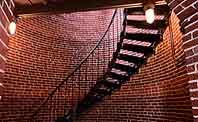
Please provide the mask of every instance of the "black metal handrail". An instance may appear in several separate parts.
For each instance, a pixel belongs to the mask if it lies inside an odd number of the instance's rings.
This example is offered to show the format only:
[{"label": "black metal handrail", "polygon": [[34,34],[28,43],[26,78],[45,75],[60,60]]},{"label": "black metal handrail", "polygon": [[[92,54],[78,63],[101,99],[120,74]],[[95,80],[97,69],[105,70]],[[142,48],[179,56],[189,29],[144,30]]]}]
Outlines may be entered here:
[{"label": "black metal handrail", "polygon": [[83,63],[84,64],[86,61],[94,52],[99,46],[107,34],[114,20],[115,16],[117,12],[117,8],[114,12],[109,25],[108,26],[108,27],[105,32],[101,38],[97,43],[96,45],[90,52],[86,57],[86,58],[83,59],[77,66],[64,80],[50,93],[49,94],[48,96],[33,113],[30,117],[31,117],[31,119],[38,114],[41,109],[45,104],[46,106],[46,104],[53,96],[63,85],[63,84],[68,82],[68,79],[74,75],[76,71],[77,72],[81,67]]}]

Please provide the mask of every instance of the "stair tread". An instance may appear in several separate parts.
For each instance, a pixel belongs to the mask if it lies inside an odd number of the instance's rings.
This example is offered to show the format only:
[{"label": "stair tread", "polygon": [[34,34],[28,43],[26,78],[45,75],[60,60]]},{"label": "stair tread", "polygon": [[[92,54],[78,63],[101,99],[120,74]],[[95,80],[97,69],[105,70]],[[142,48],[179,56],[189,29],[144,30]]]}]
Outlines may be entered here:
[{"label": "stair tread", "polygon": [[121,82],[123,82],[128,81],[130,77],[129,76],[125,76],[121,75],[111,72],[110,71],[109,76],[115,79],[117,79]]},{"label": "stair tread", "polygon": [[130,71],[136,71],[137,69],[138,68],[128,66],[121,64],[115,63],[112,67],[125,71],[129,72]]},{"label": "stair tread", "polygon": [[153,52],[153,48],[151,47],[142,46],[138,45],[128,44],[123,44],[122,49],[136,52],[140,53],[144,53],[145,54]]},{"label": "stair tread", "polygon": [[120,70],[120,69],[113,68],[112,67],[111,72],[124,76],[128,76],[129,75],[128,72]]},{"label": "stair tread", "polygon": [[146,58],[142,58],[131,56],[132,55],[118,54],[120,55],[116,58],[127,61],[132,62],[138,65],[138,66],[144,63],[145,59]]},{"label": "stair tread", "polygon": [[128,39],[137,40],[141,41],[145,41],[153,43],[153,42],[161,40],[160,39],[160,34],[150,34],[136,33],[126,33],[126,34],[125,38]]},{"label": "stair tread", "polygon": [[[159,5],[155,6],[155,15],[164,15],[168,14],[169,10],[169,9],[168,5]],[[128,8],[127,10],[127,14],[131,14],[129,15],[133,14],[138,15],[136,14],[140,15],[144,15],[144,12],[143,7],[137,7],[135,8]]]},{"label": "stair tread", "polygon": [[141,58],[145,58],[145,57],[144,53],[141,53],[127,50],[121,49],[119,53],[120,54],[131,56]]},{"label": "stair tread", "polygon": [[125,39],[123,40],[123,44],[130,44],[140,46],[148,47],[152,45],[152,43],[151,42],[147,42],[135,40]]},{"label": "stair tread", "polygon": [[109,84],[107,84],[103,82],[97,82],[94,87],[91,91],[95,91],[99,93],[109,94],[110,93],[110,89],[108,85]]},{"label": "stair tread", "polygon": [[166,27],[166,20],[156,20],[152,23],[154,24],[149,24],[145,21],[133,20],[127,20],[127,25],[129,26],[133,26],[137,28],[150,29],[156,29],[157,30],[164,27],[165,25]]}]

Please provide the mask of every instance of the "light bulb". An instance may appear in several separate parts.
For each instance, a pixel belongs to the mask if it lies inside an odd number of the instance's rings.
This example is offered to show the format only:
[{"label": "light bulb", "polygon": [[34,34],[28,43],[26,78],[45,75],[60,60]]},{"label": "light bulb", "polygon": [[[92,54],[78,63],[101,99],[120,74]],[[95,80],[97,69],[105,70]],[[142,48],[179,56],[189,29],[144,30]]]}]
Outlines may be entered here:
[{"label": "light bulb", "polygon": [[9,25],[8,29],[10,34],[12,35],[15,34],[16,30],[16,24],[13,20]]},{"label": "light bulb", "polygon": [[4,87],[2,83],[0,83],[0,100],[1,102],[3,91]]},{"label": "light bulb", "polygon": [[154,21],[155,20],[154,9],[150,8],[149,10],[148,8],[145,12],[146,19],[147,23],[152,24]]}]

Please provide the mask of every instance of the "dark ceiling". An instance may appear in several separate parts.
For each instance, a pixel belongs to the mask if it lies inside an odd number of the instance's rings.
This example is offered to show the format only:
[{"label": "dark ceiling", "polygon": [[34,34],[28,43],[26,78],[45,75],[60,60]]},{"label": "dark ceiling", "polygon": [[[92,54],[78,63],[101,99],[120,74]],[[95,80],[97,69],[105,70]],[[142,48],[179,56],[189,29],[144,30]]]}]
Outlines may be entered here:
[{"label": "dark ceiling", "polygon": [[[121,7],[138,6],[136,5],[140,6],[143,2],[144,3],[148,2],[148,0],[14,0],[16,4],[15,13],[15,15],[20,16],[32,16],[42,14],[47,14],[64,13],[69,12],[84,11],[91,10],[104,9]],[[153,0],[151,1],[158,2],[163,1],[161,0]]]}]

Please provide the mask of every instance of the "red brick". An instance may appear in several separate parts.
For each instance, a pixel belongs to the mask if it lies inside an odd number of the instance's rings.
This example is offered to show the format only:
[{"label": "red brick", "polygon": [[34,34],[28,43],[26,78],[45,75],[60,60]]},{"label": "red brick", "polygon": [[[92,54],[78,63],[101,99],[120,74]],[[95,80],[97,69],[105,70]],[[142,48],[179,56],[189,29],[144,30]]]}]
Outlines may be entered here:
[{"label": "red brick", "polygon": [[195,0],[184,0],[186,1],[182,3],[182,6],[187,7],[193,3],[197,1]]},{"label": "red brick", "polygon": [[186,33],[190,32],[198,28],[198,22],[196,22],[194,23],[187,28],[185,30]]},{"label": "red brick", "polygon": [[195,70],[195,66],[193,65],[191,66],[187,66],[187,71],[190,72],[194,72]]},{"label": "red brick", "polygon": [[1,8],[0,9],[0,19],[4,27],[7,28],[8,26],[8,22]]},{"label": "red brick", "polygon": [[[60,82],[65,78],[65,74],[73,70],[76,65],[80,62],[87,53],[85,48],[90,47],[96,43],[98,39],[104,32],[109,22],[109,16],[111,15],[104,12],[90,12],[88,15],[86,12],[81,14],[77,13],[66,14],[65,16],[58,15],[37,17],[27,18],[23,18],[19,21],[16,35],[10,40],[9,44],[10,50],[8,54],[8,62],[6,70],[5,79],[8,90],[6,93],[7,97],[7,101],[2,103],[6,105],[2,109],[6,113],[6,117],[15,122],[25,118],[35,107],[36,109],[51,90]],[[193,120],[192,113],[192,106],[189,97],[188,80],[187,70],[185,65],[177,65],[185,63],[184,56],[184,50],[182,46],[182,33],[176,28],[180,28],[178,23],[174,23],[173,28],[175,43],[174,48],[181,51],[175,51],[175,61],[171,54],[171,48],[168,30],[164,34],[165,38],[159,45],[154,56],[152,56],[146,65],[142,67],[140,72],[136,75],[118,91],[112,94],[111,98],[107,98],[102,102],[93,107],[88,111],[79,117],[79,122],[95,122],[99,121],[104,122],[108,121],[110,122],[139,121],[143,122],[156,121],[171,121],[175,122],[180,121],[185,121],[190,122]],[[78,95],[78,83],[75,82],[78,78],[77,77],[68,82],[68,88],[70,91],[66,91],[67,99],[65,107],[69,110],[71,106],[71,88],[73,82],[76,88],[73,95]],[[81,87],[82,94],[96,83],[91,78],[89,82],[83,81],[85,75],[81,74],[81,84],[85,87]],[[89,67],[97,68],[96,63],[97,62],[89,64],[88,68],[92,70],[88,72],[95,72],[94,79],[97,72],[97,70],[93,70]],[[40,111],[41,113],[46,114],[46,119],[48,119],[47,112]],[[107,55],[107,60],[111,59],[111,55]],[[83,65],[84,69],[88,65]],[[174,21],[178,21],[175,17]],[[80,73],[84,73],[82,69]],[[193,76],[188,78],[195,78]]]},{"label": "red brick", "polygon": [[4,29],[3,28],[2,29],[0,25],[0,35],[1,41],[2,39],[4,43],[8,45],[8,42],[9,38]]},{"label": "red brick", "polygon": [[187,57],[192,56],[194,54],[192,49],[191,49],[187,51],[185,51],[186,58]]},{"label": "red brick", "polygon": [[198,19],[198,15],[196,14],[191,17],[187,19],[182,23],[182,27],[184,27],[188,26],[188,25],[193,23],[194,22]]},{"label": "red brick", "polygon": [[187,34],[189,35],[183,36],[183,41],[185,42],[191,39],[191,33]]},{"label": "red brick", "polygon": [[193,31],[193,38],[197,38],[198,36],[198,32],[197,29],[194,33]]},{"label": "red brick", "polygon": [[11,4],[11,0],[6,0],[9,6]]},{"label": "red brick", "polygon": [[0,56],[0,69],[5,70],[5,62]]},{"label": "red brick", "polygon": [[189,80],[197,80],[198,78],[198,73],[194,74],[189,75]]},{"label": "red brick", "polygon": [[170,4],[170,8],[173,9],[183,1],[184,0],[175,0]]},{"label": "red brick", "polygon": [[12,22],[13,17],[11,13],[10,14],[11,10],[10,12],[9,9],[7,5],[5,4],[4,3],[3,9],[6,14],[6,15],[10,22],[11,20]]},{"label": "red brick", "polygon": [[198,86],[198,85],[195,81],[194,83],[190,83],[190,89],[196,89]]},{"label": "red brick", "polygon": [[15,5],[14,4],[10,4],[10,8],[13,12],[14,11]]},{"label": "red brick", "polygon": [[189,48],[198,44],[198,37],[196,40],[196,38],[188,42],[183,45],[184,49],[185,49]]},{"label": "red brick", "polygon": [[195,8],[191,7],[188,8],[179,14],[178,16],[181,22],[182,22],[190,16],[197,12],[197,10]]},{"label": "red brick", "polygon": [[198,4],[197,2],[194,6],[197,10],[198,7]]},{"label": "red brick", "polygon": [[198,119],[196,118],[194,118],[194,122],[198,122]]},{"label": "red brick", "polygon": [[198,100],[194,100],[193,99],[192,104],[194,107],[198,107]]},{"label": "red brick", "polygon": [[0,39],[0,54],[4,56],[6,56],[8,50],[7,47],[5,47],[1,41]]},{"label": "red brick", "polygon": [[198,63],[196,66],[196,67],[198,71]]},{"label": "red brick", "polygon": [[198,62],[198,55],[196,55],[191,57],[187,59],[186,58],[186,62],[187,64],[191,64],[197,62]]},{"label": "red brick", "polygon": [[176,13],[178,13],[184,9],[179,5],[174,9],[175,14]]},{"label": "red brick", "polygon": [[198,46],[196,46],[193,50],[196,55],[198,52]]},{"label": "red brick", "polygon": [[193,115],[198,115],[198,109],[193,109]]}]

